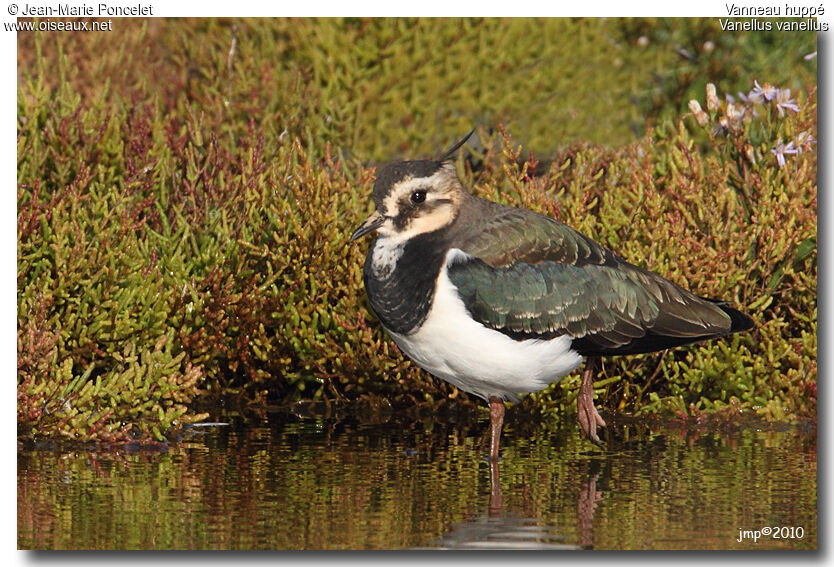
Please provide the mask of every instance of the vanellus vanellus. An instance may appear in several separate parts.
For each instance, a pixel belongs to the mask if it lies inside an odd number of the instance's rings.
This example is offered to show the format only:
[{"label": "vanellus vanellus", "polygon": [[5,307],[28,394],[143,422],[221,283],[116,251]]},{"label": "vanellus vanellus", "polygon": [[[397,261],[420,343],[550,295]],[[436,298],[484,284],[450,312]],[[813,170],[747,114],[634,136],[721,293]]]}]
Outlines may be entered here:
[{"label": "vanellus vanellus", "polygon": [[497,204],[471,195],[463,188],[450,158],[467,139],[468,135],[437,160],[396,161],[380,169],[372,191],[376,210],[350,237],[353,241],[375,230],[379,233],[364,263],[364,282],[371,307],[400,349],[429,373],[489,402],[491,423],[490,460],[497,460],[506,400],[516,401],[519,394],[542,390],[586,360],[577,401],[580,426],[587,437],[598,442],[597,427],[606,425],[594,406],[592,385],[598,357],[652,352],[749,329],[754,324],[750,317],[720,301],[702,298],[647,270],[629,263],[615,253],[560,222],[532,211]]}]

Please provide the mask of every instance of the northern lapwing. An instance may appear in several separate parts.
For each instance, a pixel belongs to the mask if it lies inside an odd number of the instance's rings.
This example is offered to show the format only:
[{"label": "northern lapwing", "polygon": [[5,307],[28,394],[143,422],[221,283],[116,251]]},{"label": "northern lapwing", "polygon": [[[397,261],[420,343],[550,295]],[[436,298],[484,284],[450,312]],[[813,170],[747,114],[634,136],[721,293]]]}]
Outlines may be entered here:
[{"label": "northern lapwing", "polygon": [[380,168],[372,191],[376,211],[351,234],[351,242],[375,230],[379,232],[364,263],[364,282],[371,307],[399,348],[427,372],[489,402],[491,423],[490,460],[497,460],[506,400],[517,401],[519,394],[543,390],[586,360],[577,401],[579,424],[587,437],[598,443],[597,427],[606,425],[594,406],[592,386],[598,357],[652,352],[746,330],[753,326],[752,318],[720,301],[699,297],[663,277],[633,264],[569,226],[543,215],[478,198],[465,190],[450,159],[469,135],[436,160],[397,161]]}]

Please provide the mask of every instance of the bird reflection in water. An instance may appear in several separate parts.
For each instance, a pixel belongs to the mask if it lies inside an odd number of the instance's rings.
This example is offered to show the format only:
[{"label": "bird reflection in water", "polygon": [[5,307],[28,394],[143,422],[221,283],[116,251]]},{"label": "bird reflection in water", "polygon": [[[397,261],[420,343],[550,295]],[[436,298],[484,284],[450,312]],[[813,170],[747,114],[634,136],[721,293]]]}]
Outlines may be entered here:
[{"label": "bird reflection in water", "polygon": [[511,510],[505,509],[503,493],[500,478],[500,461],[489,461],[490,491],[487,516],[480,515],[452,525],[450,531],[438,543],[438,547],[449,549],[518,549],[541,550],[576,550],[593,548],[593,517],[598,504],[602,498],[602,492],[596,488],[599,477],[599,465],[592,461],[587,482],[583,483],[579,490],[577,508],[578,542],[572,543],[569,537],[563,533],[555,526],[548,525],[540,518],[515,515]]}]

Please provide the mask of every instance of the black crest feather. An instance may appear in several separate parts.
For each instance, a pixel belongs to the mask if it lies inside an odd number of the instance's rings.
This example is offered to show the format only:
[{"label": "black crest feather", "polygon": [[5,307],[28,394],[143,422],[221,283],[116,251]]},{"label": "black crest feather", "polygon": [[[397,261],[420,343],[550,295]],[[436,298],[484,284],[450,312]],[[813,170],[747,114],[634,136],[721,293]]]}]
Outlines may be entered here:
[{"label": "black crest feather", "polygon": [[445,152],[438,159],[439,162],[444,162],[452,158],[455,153],[466,143],[475,131],[475,128],[473,128],[461,139],[457,142],[449,149]]}]

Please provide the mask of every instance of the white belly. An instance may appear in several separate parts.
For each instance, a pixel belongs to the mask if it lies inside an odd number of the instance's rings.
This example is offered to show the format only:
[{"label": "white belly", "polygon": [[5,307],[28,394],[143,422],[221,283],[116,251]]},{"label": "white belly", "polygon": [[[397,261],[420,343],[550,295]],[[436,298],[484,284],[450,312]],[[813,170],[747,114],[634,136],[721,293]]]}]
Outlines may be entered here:
[{"label": "white belly", "polygon": [[390,334],[399,347],[423,369],[463,390],[486,399],[492,396],[515,401],[519,394],[542,390],[581,364],[583,358],[570,348],[571,340],[567,335],[548,340],[533,339],[518,341],[472,320],[457,293],[457,289],[448,278],[445,267],[439,278],[433,304],[426,320],[417,332],[408,335]]}]

